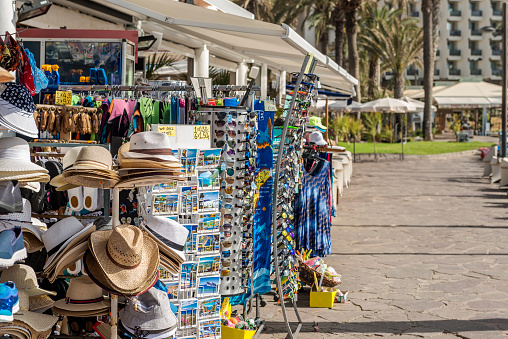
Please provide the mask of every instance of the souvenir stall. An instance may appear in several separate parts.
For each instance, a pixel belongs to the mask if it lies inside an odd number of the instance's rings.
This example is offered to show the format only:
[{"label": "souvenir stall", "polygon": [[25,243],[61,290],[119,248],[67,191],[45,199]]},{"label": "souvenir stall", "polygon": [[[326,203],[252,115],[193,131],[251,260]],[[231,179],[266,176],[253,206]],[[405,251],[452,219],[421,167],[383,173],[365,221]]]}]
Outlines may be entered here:
[{"label": "souvenir stall", "polygon": [[[212,86],[210,79],[194,79],[192,86],[58,85],[53,103],[34,102],[32,96],[43,88],[48,79],[35,62],[19,45],[8,49],[19,53],[17,57],[0,59],[0,67],[20,71],[20,84],[13,83],[9,73],[0,68],[0,126],[18,135],[0,139],[0,331],[14,338],[74,338],[94,333],[104,339],[127,338],[231,338],[241,335],[257,336],[265,327],[259,309],[262,295],[275,289],[290,338],[297,337],[302,324],[295,302],[303,281],[311,285],[317,276],[321,280],[313,288],[322,293],[322,286],[334,287],[340,283],[340,276],[325,266],[321,257],[330,253],[331,180],[329,158],[319,153],[320,139],[316,136],[304,147],[304,132],[308,119],[306,115],[318,78],[313,72],[313,57],[308,55],[300,72],[290,76],[295,91],[288,93],[282,115],[276,119],[274,102],[257,100],[251,86]],[[296,330],[289,327],[285,301],[291,301],[299,322]],[[256,301],[256,316],[250,319],[246,307]],[[244,305],[243,311],[232,313],[236,305]],[[312,251],[320,257],[309,258]]]}]

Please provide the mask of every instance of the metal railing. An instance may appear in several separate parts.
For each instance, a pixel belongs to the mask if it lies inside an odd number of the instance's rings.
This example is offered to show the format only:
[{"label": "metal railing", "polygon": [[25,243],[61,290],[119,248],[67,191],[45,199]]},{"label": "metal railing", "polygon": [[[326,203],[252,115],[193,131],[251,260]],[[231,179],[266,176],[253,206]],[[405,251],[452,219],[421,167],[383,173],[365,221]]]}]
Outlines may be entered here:
[{"label": "metal railing", "polygon": [[451,30],[450,32],[450,36],[454,36],[459,37],[461,36],[461,30]]},{"label": "metal railing", "polygon": [[449,75],[452,76],[460,76],[461,74],[461,70],[459,69],[449,69],[448,72]]},{"label": "metal railing", "polygon": [[482,75],[482,70],[480,69],[471,69],[470,72],[471,75],[476,76]]},{"label": "metal railing", "polygon": [[450,10],[449,12],[451,17],[452,16],[459,16],[460,18],[461,14],[461,11],[459,10]]},{"label": "metal railing", "polygon": [[471,51],[471,55],[476,56],[481,56],[482,54],[482,50],[480,49],[472,49]]}]

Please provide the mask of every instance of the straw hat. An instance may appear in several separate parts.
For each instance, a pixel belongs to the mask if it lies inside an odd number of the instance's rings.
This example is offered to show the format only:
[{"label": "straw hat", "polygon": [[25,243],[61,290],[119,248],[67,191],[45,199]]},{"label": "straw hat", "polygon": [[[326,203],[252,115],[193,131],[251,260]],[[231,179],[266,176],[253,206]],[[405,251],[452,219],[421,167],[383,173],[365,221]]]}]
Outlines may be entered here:
[{"label": "straw hat", "polygon": [[169,299],[166,293],[155,288],[151,288],[150,290],[127,303],[126,307],[119,312],[119,318],[123,326],[129,329],[133,329],[138,328],[143,331],[147,331],[151,334],[164,332],[168,332],[176,329],[177,323],[177,319],[175,315],[172,311]]},{"label": "straw hat", "polygon": [[103,296],[103,292],[101,288],[92,282],[90,278],[86,276],[81,276],[70,280],[69,287],[66,294],[66,298],[59,300],[54,303],[54,307],[59,308],[57,309],[68,311],[67,316],[72,316],[72,312],[94,312],[99,310],[104,311],[104,309],[108,309],[111,305],[109,298]]},{"label": "straw hat", "polygon": [[120,168],[144,168],[142,169],[151,168],[171,168],[169,169],[181,168],[181,164],[179,160],[175,157],[176,161],[175,160],[169,161],[163,161],[159,159],[153,158],[148,159],[146,158],[128,158],[124,155],[129,152],[130,146],[130,142],[127,142],[120,147],[118,151],[118,159]]},{"label": "straw hat", "polygon": [[15,283],[18,290],[25,292],[28,296],[49,295],[56,295],[56,293],[51,291],[46,290],[39,288],[36,275],[32,267],[22,264],[16,264],[3,271],[0,277],[0,283],[4,283],[8,281],[11,281]]},{"label": "straw hat", "polygon": [[168,218],[157,216],[153,216],[150,220],[144,227],[150,237],[155,240],[158,245],[161,252],[180,263],[185,262],[184,246],[187,240],[189,232],[188,229],[176,221]]},{"label": "straw hat", "polygon": [[41,295],[39,296],[30,297],[29,300],[29,310],[32,311],[44,310],[49,308],[53,306],[54,302],[51,298],[46,295]]},{"label": "straw hat", "polygon": [[177,158],[173,156],[168,134],[152,131],[148,131],[137,133],[131,136],[129,151],[122,154],[125,159],[143,159],[170,162],[179,162]]},{"label": "straw hat", "polygon": [[1,67],[0,68],[0,83],[4,83],[13,81],[14,79],[15,81],[15,76],[13,75],[5,69]]},{"label": "straw hat", "polygon": [[95,225],[91,223],[85,227],[81,222],[74,217],[69,217],[59,221],[42,234],[42,240],[46,248],[49,257],[46,261],[44,268],[45,271],[52,266],[55,260],[59,259],[65,251],[77,244],[86,240],[91,233],[95,230]]},{"label": "straw hat", "polygon": [[40,239],[38,238],[33,234],[29,232],[25,232],[25,229],[22,228],[23,232],[23,239],[25,244],[25,248],[26,248],[28,253],[32,253],[37,252],[43,249],[44,245]]},{"label": "straw hat", "polygon": [[[108,281],[115,290],[122,292],[135,291],[147,283],[152,281],[158,270],[159,256],[157,245],[150,237],[144,235],[140,229],[131,225],[120,225],[111,230],[94,232],[90,237],[89,245],[92,253],[98,265],[99,270],[103,272]],[[90,266],[95,266],[95,263],[90,262]],[[100,277],[95,277],[100,280]]]},{"label": "straw hat", "polygon": [[85,241],[73,246],[67,251],[57,260],[56,260],[55,264],[53,268],[49,274],[48,279],[50,283],[54,283],[58,276],[63,274],[64,271],[69,268],[75,263],[82,258],[84,254],[88,249],[88,241]]},{"label": "straw hat", "polygon": [[29,189],[34,192],[37,193],[40,191],[40,183],[38,182],[21,182],[20,185],[21,188],[24,188]]},{"label": "straw hat", "polygon": [[35,164],[30,161],[30,149],[28,143],[23,139],[16,137],[9,137],[7,138],[0,138],[0,181],[9,180],[27,181],[30,182],[34,181],[47,182],[49,181],[49,176],[47,170]]},{"label": "straw hat", "polygon": [[90,250],[85,252],[83,259],[83,265],[85,272],[90,278],[93,282],[102,288],[102,289],[111,294],[127,296],[134,296],[139,295],[144,293],[148,290],[155,285],[159,277],[159,271],[157,270],[155,275],[152,279],[147,281],[144,285],[134,290],[130,291],[120,291],[117,287],[113,286],[104,272],[100,268],[100,266]]},{"label": "straw hat", "polygon": [[100,146],[91,146],[87,147],[83,147],[76,158],[74,165],[62,173],[65,181],[73,185],[97,188],[110,188],[116,184],[119,180],[117,172],[112,169],[112,156],[108,150]]},{"label": "straw hat", "polygon": [[22,322],[27,325],[35,332],[44,333],[51,330],[58,320],[58,317],[33,312],[29,311],[30,302],[28,294],[23,291],[18,290],[20,309],[14,316],[15,320]]},{"label": "straw hat", "polygon": [[[69,170],[74,164],[78,155],[83,147],[74,147],[69,150],[64,156],[62,160],[63,167],[63,171]],[[78,187],[78,186],[67,183],[63,175],[61,174],[56,176],[50,181],[50,185],[55,186],[57,191],[64,191],[69,189]]]}]

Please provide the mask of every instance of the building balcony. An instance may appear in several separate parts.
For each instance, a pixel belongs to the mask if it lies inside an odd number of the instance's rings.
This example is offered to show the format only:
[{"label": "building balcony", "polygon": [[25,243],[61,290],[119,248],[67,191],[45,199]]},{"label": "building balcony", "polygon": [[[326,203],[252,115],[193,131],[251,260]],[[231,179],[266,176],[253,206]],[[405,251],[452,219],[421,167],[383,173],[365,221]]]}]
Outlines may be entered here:
[{"label": "building balcony", "polygon": [[491,71],[493,76],[498,76],[500,77],[502,73],[502,70],[500,69],[492,69],[492,71]]},{"label": "building balcony", "polygon": [[[493,10],[492,13],[493,16],[497,16],[501,17],[502,15],[502,10]],[[500,18],[496,20],[501,20],[501,18]]]},{"label": "building balcony", "polygon": [[473,76],[481,76],[482,74],[482,73],[481,69],[474,69],[470,70],[470,75]]},{"label": "building balcony", "polygon": [[462,19],[461,14],[462,14],[460,10],[449,10],[449,16],[448,20],[451,21],[460,21]]},{"label": "building balcony", "polygon": [[480,17],[483,16],[483,11],[481,10],[472,10],[471,12],[471,16],[477,17],[480,16]]},{"label": "building balcony", "polygon": [[473,30],[471,30],[471,36],[481,36],[482,34],[483,33],[479,30],[475,29]]},{"label": "building balcony", "polygon": [[480,49],[472,49],[471,51],[471,55],[474,56],[482,56],[482,50]]},{"label": "building balcony", "polygon": [[449,76],[460,76],[461,74],[461,70],[459,69],[449,69],[448,72]]},{"label": "building balcony", "polygon": [[418,69],[409,69],[406,71],[406,75],[409,76],[418,76],[419,72],[418,73]]},{"label": "building balcony", "polygon": [[492,49],[492,55],[495,56],[501,56],[501,50],[499,49]]},{"label": "building balcony", "polygon": [[461,37],[461,30],[450,30],[450,37],[454,37],[459,38]]},{"label": "building balcony", "polygon": [[440,50],[438,50],[436,51],[435,60],[439,60],[440,58]]},{"label": "building balcony", "polygon": [[420,16],[420,15],[419,11],[412,11],[411,13],[411,17],[416,17],[416,18]]},{"label": "building balcony", "polygon": [[450,49],[449,51],[449,55],[452,56],[461,56],[461,50],[454,49]]},{"label": "building balcony", "polygon": [[434,76],[439,76],[440,74],[440,70],[439,69],[435,69],[434,72]]}]

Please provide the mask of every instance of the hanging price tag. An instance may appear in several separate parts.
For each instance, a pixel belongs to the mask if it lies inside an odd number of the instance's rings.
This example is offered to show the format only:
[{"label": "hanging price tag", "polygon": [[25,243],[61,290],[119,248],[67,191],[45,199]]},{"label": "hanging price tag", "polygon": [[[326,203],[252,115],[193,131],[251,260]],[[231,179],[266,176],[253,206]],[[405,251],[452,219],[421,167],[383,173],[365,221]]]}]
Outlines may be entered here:
[{"label": "hanging price tag", "polygon": [[175,126],[159,125],[158,128],[158,132],[164,133],[168,135],[170,137],[172,137],[176,136]]},{"label": "hanging price tag", "polygon": [[56,105],[72,105],[72,91],[56,91],[55,102]]},{"label": "hanging price tag", "polygon": [[208,125],[195,125],[197,126],[193,126],[193,139],[210,139],[210,126]]}]

